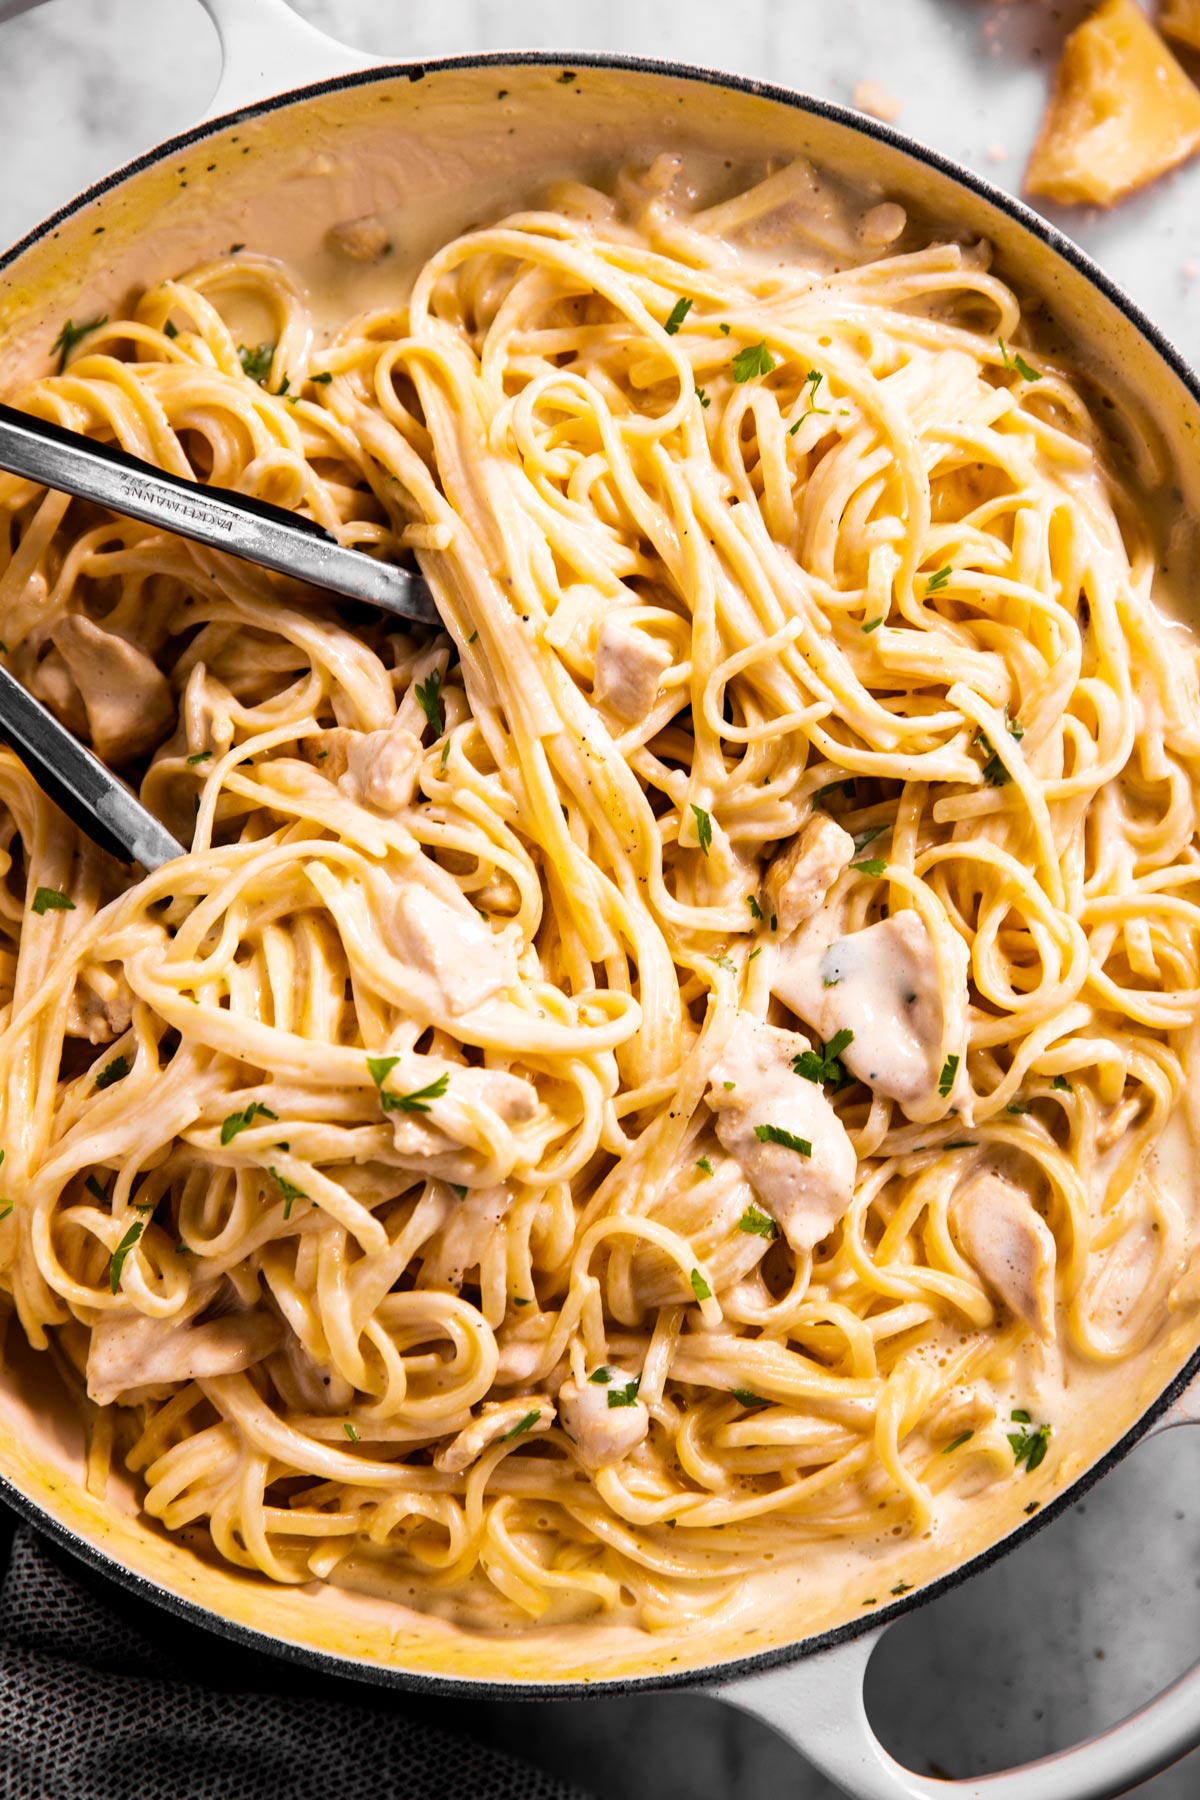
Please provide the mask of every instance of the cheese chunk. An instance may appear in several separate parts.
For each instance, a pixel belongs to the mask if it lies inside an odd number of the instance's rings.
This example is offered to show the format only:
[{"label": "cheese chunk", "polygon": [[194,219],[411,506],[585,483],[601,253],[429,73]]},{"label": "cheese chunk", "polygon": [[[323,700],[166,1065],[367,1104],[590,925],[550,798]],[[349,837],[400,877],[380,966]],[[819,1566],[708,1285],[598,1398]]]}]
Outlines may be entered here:
[{"label": "cheese chunk", "polygon": [[1055,86],[1025,174],[1028,192],[1066,203],[1109,205],[1183,162],[1200,149],[1200,94],[1133,0],[1107,0],[1067,38],[1057,72]]}]

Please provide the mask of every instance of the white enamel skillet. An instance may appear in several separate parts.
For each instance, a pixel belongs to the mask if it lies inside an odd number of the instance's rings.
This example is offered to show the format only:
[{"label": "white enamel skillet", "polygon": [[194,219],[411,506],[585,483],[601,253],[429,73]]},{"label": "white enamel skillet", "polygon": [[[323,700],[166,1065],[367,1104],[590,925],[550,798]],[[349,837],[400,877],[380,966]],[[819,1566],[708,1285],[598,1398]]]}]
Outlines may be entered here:
[{"label": "white enamel skillet", "polygon": [[[142,286],[239,241],[304,262],[335,220],[378,209],[412,220],[414,246],[444,218],[460,226],[461,195],[485,184],[535,192],[540,177],[558,170],[563,144],[600,164],[641,148],[689,147],[747,160],[797,154],[995,245],[1006,277],[1045,302],[1069,336],[1141,399],[1166,484],[1199,513],[1200,384],[1172,346],[1078,249],[1017,202],[893,131],[823,101],[697,69],[623,59],[513,54],[391,66],[341,47],[303,23],[282,0],[202,0],[220,32],[224,74],[208,117],[79,197],[0,259],[0,393],[49,364],[46,351],[65,319],[117,308]],[[1059,1755],[987,1778],[945,1782],[902,1769],[874,1736],[863,1703],[864,1672],[880,1636],[898,1616],[1001,1555],[1059,1512],[1148,1434],[1200,1417],[1200,1322],[1174,1319],[1036,1511],[983,1502],[968,1540],[935,1546],[900,1568],[913,1591],[865,1613],[857,1591],[742,1626],[699,1647],[685,1635],[658,1634],[649,1649],[632,1633],[575,1647],[480,1638],[339,1588],[281,1589],[210,1562],[141,1519],[132,1488],[99,1500],[85,1491],[80,1430],[39,1357],[13,1350],[0,1379],[0,1488],[19,1511],[81,1558],[135,1593],[241,1643],[345,1675],[453,1696],[552,1698],[690,1685],[762,1717],[848,1793],[864,1800],[923,1800],[959,1794],[995,1800],[1099,1800],[1128,1790],[1200,1743],[1200,1665],[1115,1729]],[[37,1],[8,0],[0,20]]]}]

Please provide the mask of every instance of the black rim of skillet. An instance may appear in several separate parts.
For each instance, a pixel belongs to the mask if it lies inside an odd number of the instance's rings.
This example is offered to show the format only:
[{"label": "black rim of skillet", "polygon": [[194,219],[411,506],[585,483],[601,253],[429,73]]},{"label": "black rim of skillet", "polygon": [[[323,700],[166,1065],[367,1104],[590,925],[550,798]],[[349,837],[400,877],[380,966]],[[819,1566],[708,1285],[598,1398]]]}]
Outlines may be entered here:
[{"label": "black rim of skillet", "polygon": [[[244,1626],[129,1569],[49,1514],[32,1498],[0,1476],[0,1496],[29,1523],[95,1571],[145,1601],[252,1650],[333,1675],[440,1697],[535,1701],[621,1695],[650,1690],[724,1684],[802,1659],[886,1625],[988,1568],[1074,1504],[1142,1439],[1200,1372],[1199,1348],[1133,1426],[1081,1476],[1006,1536],[929,1584],[837,1627],[781,1646],[699,1668],[593,1681],[533,1682],[432,1675],[312,1648]],[[379,65],[285,91],[207,121],[154,147],[79,194],[0,256],[0,274],[68,218],[155,164],[236,124],[335,91],[405,78],[414,83],[440,73],[486,68],[545,67],[571,75],[581,70],[657,75],[755,96],[849,128],[940,173],[1017,222],[1081,274],[1123,314],[1200,404],[1200,378],[1171,341],[1080,247],[1025,204],[939,152],[846,107],[769,83],[667,60],[585,53],[513,50]],[[500,1662],[506,1638],[498,1634],[494,1640]]]}]

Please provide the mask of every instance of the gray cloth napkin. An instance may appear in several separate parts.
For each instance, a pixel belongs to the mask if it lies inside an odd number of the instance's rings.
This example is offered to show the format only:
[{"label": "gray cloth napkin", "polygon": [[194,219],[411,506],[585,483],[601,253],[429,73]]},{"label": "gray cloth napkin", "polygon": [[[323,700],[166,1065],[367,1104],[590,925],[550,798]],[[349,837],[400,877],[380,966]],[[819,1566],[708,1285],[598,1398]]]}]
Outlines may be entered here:
[{"label": "gray cloth napkin", "polygon": [[126,1596],[67,1560],[25,1525],[17,1525],[0,1594],[0,1794],[7,1800],[305,1800],[586,1800],[580,1791],[481,1743],[431,1727],[415,1716],[422,1700],[326,1677],[243,1649]]}]

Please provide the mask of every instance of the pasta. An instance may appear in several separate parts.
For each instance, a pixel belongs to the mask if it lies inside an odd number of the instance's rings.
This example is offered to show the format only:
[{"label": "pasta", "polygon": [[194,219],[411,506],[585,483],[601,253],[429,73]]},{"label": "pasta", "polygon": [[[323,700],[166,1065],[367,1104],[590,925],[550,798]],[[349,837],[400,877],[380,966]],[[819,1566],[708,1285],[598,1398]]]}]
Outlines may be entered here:
[{"label": "pasta", "polygon": [[[176,471],[298,509],[353,546],[422,563],[446,629],[425,634],[10,477],[0,477],[0,631],[13,671],[117,765],[191,851],[141,879],[77,836],[8,752],[0,753],[2,1282],[23,1333],[54,1357],[89,1419],[93,1483],[120,1457],[161,1525],[282,1583],[353,1577],[484,1628],[611,1617],[654,1631],[720,1619],[752,1563],[800,1564],[818,1541],[876,1542],[933,1531],[962,1496],[1007,1482],[1020,1502],[1045,1490],[1073,1433],[1069,1372],[1133,1356],[1186,1296],[1192,1220],[1153,1160],[1189,1076],[1200,989],[1196,645],[1157,608],[1155,539],[1089,389],[1033,338],[984,247],[932,238],[893,203],[845,194],[799,163],[718,194],[667,154],[601,188],[563,181],[538,209],[470,229],[325,340],[293,270],[243,249],[146,290],[128,316],[80,322],[18,405]],[[385,255],[387,232],[355,223],[347,254]]]}]

